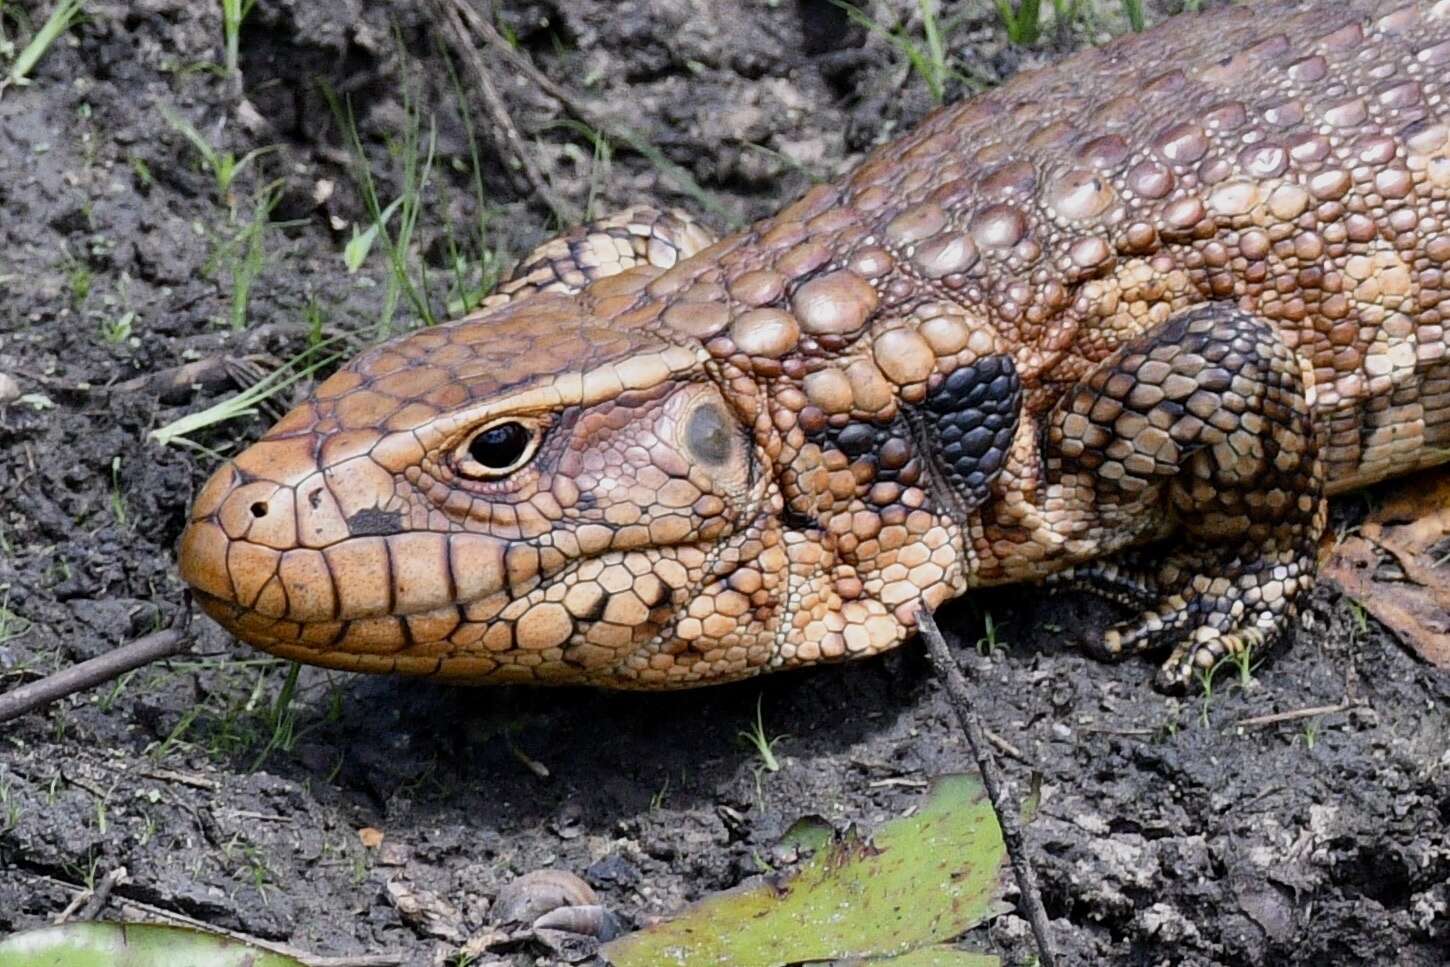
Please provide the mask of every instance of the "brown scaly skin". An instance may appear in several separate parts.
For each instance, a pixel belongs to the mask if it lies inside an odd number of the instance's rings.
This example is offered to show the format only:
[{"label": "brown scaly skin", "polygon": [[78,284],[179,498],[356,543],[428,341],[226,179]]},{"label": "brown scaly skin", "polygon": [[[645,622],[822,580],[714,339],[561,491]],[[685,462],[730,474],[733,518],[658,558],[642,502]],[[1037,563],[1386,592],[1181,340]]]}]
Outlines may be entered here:
[{"label": "brown scaly skin", "polygon": [[1358,1],[1224,10],[1091,50],[934,115],[835,185],[817,187],[777,216],[712,245],[688,219],[635,209],[542,247],[484,313],[392,341],[357,358],[204,487],[181,543],[181,571],[209,613],[241,638],[282,656],[346,669],[423,674],[459,681],[577,682],[624,688],[679,688],[882,652],[912,634],[915,614],[975,587],[1045,579],[1090,587],[1143,612],[1104,637],[1105,657],[1171,646],[1157,684],[1178,687],[1225,655],[1262,645],[1285,627],[1314,578],[1313,547],[1324,526],[1326,496],[1443,460],[1450,449],[1450,361],[1443,324],[1450,295],[1450,0],[1403,5]]}]

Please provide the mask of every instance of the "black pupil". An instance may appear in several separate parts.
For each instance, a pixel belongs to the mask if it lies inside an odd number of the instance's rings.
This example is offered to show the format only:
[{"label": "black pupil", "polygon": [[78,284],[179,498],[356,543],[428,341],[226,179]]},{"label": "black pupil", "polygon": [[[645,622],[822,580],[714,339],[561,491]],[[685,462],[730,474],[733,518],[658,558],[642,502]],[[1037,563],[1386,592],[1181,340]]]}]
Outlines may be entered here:
[{"label": "black pupil", "polygon": [[530,439],[529,431],[518,422],[507,422],[490,427],[475,435],[469,445],[470,456],[481,465],[494,469],[505,469],[516,463],[526,450]]}]

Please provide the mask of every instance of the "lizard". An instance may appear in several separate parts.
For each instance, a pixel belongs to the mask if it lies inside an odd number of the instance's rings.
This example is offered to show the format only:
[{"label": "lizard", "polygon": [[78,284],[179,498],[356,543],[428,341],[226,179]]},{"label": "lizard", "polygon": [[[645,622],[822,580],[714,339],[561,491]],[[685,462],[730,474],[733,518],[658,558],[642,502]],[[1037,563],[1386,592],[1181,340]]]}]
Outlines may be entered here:
[{"label": "lizard", "polygon": [[643,689],[681,688],[883,653],[913,635],[919,613],[978,588],[1025,582],[1096,591],[1135,612],[1086,646],[1104,660],[1165,651],[1154,685],[1179,690],[1226,657],[1265,649],[1286,634],[1313,584],[1328,497],[1444,461],[1450,453],[1450,366],[1444,322],[1450,300],[1450,0],[1392,3],[1268,3],[1188,16],[1077,54],[935,113],[834,183],[815,185],[777,214],[717,240],[686,215],[641,207],[603,218],[543,244],[479,312],[378,345],[349,362],[199,490],[179,543],[179,569],[203,610],[241,639],[283,657],[343,669],[423,675],[464,683],[523,682]]}]

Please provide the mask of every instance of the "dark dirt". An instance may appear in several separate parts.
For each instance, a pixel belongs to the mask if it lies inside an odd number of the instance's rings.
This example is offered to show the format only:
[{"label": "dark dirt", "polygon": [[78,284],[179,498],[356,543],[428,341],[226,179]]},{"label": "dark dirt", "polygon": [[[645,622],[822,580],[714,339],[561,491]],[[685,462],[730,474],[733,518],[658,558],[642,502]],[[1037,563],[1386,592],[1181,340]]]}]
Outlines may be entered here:
[{"label": "dark dirt", "polygon": [[[682,695],[462,689],[303,670],[289,705],[286,664],[258,657],[199,618],[197,652],[0,727],[0,934],[49,922],[83,886],[124,865],[110,908],[136,902],[322,954],[395,951],[408,963],[440,962],[486,925],[497,889],[524,871],[552,866],[580,872],[629,926],[743,880],[791,822],[805,813],[874,825],[918,803],[927,777],[968,767],[970,755],[919,651]],[[488,240],[465,241],[478,213],[458,98],[419,6],[404,2],[261,0],[241,31],[241,88],[222,74],[219,6],[182,0],[92,1],[87,19],[44,57],[31,86],[6,90],[0,104],[0,366],[24,395],[0,404],[0,689],[13,687],[175,621],[185,608],[172,554],[188,502],[216,458],[150,442],[149,430],[234,392],[225,377],[174,390],[146,377],[193,360],[250,358],[268,368],[306,348],[310,321],[363,341],[375,335],[387,270],[380,250],[352,276],[340,257],[353,222],[368,220],[323,85],[350,97],[385,200],[398,192],[385,142],[406,127],[405,92],[438,122],[437,160],[416,239],[439,279],[452,225],[468,259],[518,256],[553,227],[481,132]],[[1210,698],[1165,699],[1148,689],[1149,664],[1095,665],[1073,643],[1113,619],[1110,609],[1074,596],[1003,591],[946,610],[990,728],[1023,754],[1001,762],[1019,789],[1040,774],[1042,809],[1027,833],[1065,964],[1443,964],[1450,960],[1450,676],[1426,668],[1348,602],[1321,587],[1296,641],[1243,683],[1222,675]],[[932,101],[893,47],[826,1],[505,2],[495,18],[526,54],[605,117],[638,130],[717,199],[714,225],[763,215],[921,117]],[[547,96],[501,73],[504,97],[562,196],[600,211],[643,200],[698,207],[655,163],[621,146],[607,162]],[[954,65],[989,81],[1125,28],[1113,2],[1093,3],[1089,22],[1026,51],[1008,46],[990,4],[943,4]],[[284,181],[239,333],[227,253],[264,185]],[[156,106],[164,102],[234,154],[275,145],[242,171],[227,200]],[[1032,956],[1024,921],[1007,914],[973,935],[1019,964]],[[260,434],[268,417],[254,415],[199,433],[198,442],[223,453]],[[770,774],[740,738],[759,702],[782,764]],[[1244,717],[1344,702],[1353,709],[1258,729],[1236,726]],[[548,950],[528,943],[485,953],[476,963],[548,963]],[[990,610],[1002,648],[974,648]],[[874,5],[885,23],[915,4]],[[410,893],[437,916],[408,914]],[[382,846],[363,845],[365,827],[383,832]],[[395,324],[417,322],[405,299]]]}]

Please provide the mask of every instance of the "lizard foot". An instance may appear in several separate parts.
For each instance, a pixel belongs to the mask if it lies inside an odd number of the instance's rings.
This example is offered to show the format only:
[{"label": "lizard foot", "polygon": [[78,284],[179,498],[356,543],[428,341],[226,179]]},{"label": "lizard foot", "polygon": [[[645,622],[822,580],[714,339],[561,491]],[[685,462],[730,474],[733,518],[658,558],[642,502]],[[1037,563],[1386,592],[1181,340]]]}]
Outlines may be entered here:
[{"label": "lizard foot", "polygon": [[1096,657],[1111,660],[1170,646],[1172,650],[1155,677],[1155,687],[1162,691],[1181,691],[1224,659],[1263,650],[1279,638],[1295,614],[1298,598],[1314,585],[1313,559],[1289,552],[1252,559],[1230,554],[1209,563],[1198,550],[1174,554],[1153,578],[1162,593],[1155,604],[1109,630],[1088,649]]}]

